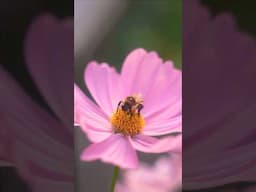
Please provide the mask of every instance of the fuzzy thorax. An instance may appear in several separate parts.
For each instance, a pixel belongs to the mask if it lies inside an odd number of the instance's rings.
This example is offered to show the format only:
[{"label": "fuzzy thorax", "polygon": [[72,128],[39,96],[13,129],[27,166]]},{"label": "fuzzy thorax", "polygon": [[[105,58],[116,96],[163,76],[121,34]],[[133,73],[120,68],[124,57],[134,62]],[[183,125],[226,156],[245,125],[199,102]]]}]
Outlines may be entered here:
[{"label": "fuzzy thorax", "polygon": [[117,133],[121,133],[124,135],[128,135],[133,136],[138,134],[141,133],[143,127],[145,123],[144,119],[142,116],[135,112],[131,113],[131,114],[119,109],[113,114],[111,118],[111,122],[113,129],[114,132]]}]

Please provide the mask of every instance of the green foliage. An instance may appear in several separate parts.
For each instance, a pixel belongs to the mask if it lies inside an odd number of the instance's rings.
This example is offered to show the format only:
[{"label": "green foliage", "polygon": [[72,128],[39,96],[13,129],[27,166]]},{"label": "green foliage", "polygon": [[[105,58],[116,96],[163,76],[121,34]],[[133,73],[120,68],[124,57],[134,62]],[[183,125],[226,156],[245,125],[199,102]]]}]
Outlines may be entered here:
[{"label": "green foliage", "polygon": [[106,61],[114,65],[119,69],[123,61],[123,59],[127,54],[129,52],[135,48],[142,47],[148,50],[156,50],[162,58],[166,60],[173,60],[177,67],[181,68],[182,26],[182,0],[142,0],[140,1],[132,1],[123,16],[115,26],[113,30],[110,32],[100,48],[94,58],[99,61]]}]

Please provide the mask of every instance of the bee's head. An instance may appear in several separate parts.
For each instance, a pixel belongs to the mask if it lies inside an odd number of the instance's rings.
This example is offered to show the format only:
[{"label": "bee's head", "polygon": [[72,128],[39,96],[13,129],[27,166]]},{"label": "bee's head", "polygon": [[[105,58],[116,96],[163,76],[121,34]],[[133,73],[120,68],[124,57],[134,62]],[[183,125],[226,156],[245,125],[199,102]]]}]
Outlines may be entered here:
[{"label": "bee's head", "polygon": [[127,102],[131,104],[135,104],[136,102],[135,98],[131,96],[128,96],[126,99]]},{"label": "bee's head", "polygon": [[141,94],[137,93],[138,94],[135,94],[132,96],[136,103],[138,103],[142,104],[143,103],[143,99]]}]

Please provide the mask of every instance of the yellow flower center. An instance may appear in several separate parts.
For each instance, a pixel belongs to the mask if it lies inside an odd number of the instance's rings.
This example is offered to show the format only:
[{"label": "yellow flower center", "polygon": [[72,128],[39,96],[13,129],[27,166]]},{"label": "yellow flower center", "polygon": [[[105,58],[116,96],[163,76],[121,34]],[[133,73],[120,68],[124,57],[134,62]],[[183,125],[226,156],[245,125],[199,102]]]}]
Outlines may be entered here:
[{"label": "yellow flower center", "polygon": [[119,109],[112,115],[111,120],[112,126],[115,133],[121,133],[125,135],[128,135],[133,136],[138,134],[141,133],[143,127],[145,123],[144,118],[140,115],[134,111],[130,113],[126,113],[128,112],[121,110],[123,109]]},{"label": "yellow flower center", "polygon": [[121,133],[124,135],[128,135],[133,136],[138,134],[141,133],[143,127],[145,123],[144,119],[140,114],[140,113],[143,108],[143,102],[142,95],[140,94],[134,94],[134,95],[126,97],[124,100],[119,102],[117,108],[116,112],[113,114],[110,120],[113,128],[114,133]]}]

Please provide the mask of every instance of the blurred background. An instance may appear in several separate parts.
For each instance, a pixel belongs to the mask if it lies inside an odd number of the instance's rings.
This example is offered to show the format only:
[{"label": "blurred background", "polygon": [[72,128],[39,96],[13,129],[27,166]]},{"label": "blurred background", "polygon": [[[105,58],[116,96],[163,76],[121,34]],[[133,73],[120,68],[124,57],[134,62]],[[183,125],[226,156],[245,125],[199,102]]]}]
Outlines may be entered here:
[{"label": "blurred background", "polygon": [[[181,47],[182,43],[181,39],[182,35],[181,27],[182,13],[182,0],[138,1],[121,1],[117,0],[103,1],[99,0],[91,1],[75,0],[75,16],[74,20],[75,24],[75,82],[84,90],[86,90],[83,79],[83,75],[84,69],[89,61],[94,60],[101,62],[106,62],[111,65],[120,70],[122,64],[124,59],[129,52],[134,49],[140,47],[144,48],[149,51],[153,50],[157,51],[161,58],[165,60],[173,60],[176,67],[181,68]],[[89,143],[85,136],[78,128],[76,131],[76,137],[77,177],[77,191],[84,191],[85,188],[89,191],[105,191],[109,186],[112,175],[113,166],[109,164],[104,164],[100,162],[80,162],[79,157],[81,152]],[[140,154],[140,159],[149,162],[155,160],[160,155],[152,155]]]},{"label": "blurred background", "polygon": [[166,60],[169,59],[173,60],[175,64],[178,68],[181,68],[181,28],[182,2],[179,0],[142,1],[120,1],[110,0],[106,5],[99,0],[93,1],[87,1],[75,0],[75,76],[76,80],[82,79],[81,76],[81,71],[89,60],[105,61],[119,69],[125,56],[133,49],[138,47],[142,47],[148,50],[154,50],[158,52],[162,58]]}]

